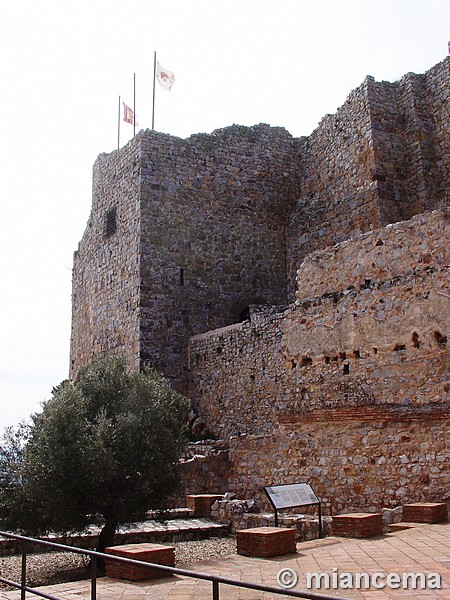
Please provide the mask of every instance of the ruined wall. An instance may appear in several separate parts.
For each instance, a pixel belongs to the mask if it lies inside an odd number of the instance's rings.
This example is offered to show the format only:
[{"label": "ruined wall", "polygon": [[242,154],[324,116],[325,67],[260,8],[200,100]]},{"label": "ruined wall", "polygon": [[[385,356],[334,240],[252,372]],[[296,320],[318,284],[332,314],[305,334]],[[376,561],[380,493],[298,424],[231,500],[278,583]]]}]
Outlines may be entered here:
[{"label": "ruined wall", "polygon": [[288,231],[288,265],[290,301],[293,296],[296,271],[303,257],[314,250],[326,247],[354,235],[378,227],[380,223],[377,187],[372,177],[374,161],[371,118],[368,99],[368,89],[372,80],[368,77],[363,84],[351,93],[342,107],[333,115],[325,116],[310,137],[300,139],[300,177],[301,191],[292,216]]},{"label": "ruined wall", "polygon": [[448,84],[450,73],[450,62],[448,58],[422,75],[408,73],[399,82],[393,83],[372,81],[368,88],[368,99],[371,117],[374,154],[375,158],[374,179],[377,183],[382,224],[395,222],[437,207],[449,193],[450,158],[448,152],[449,143],[450,93]]},{"label": "ruined wall", "polygon": [[[190,336],[229,325],[242,319],[249,304],[281,305],[294,301],[296,272],[303,259],[311,253],[434,206],[449,196],[449,58],[423,75],[408,74],[399,83],[376,82],[369,76],[334,115],[327,115],[309,138],[294,139],[283,129],[261,124],[253,127],[234,126],[184,140],[152,131],[141,132],[121,150],[99,157],[94,169],[93,202],[89,223],[74,259],[71,377],[93,357],[110,350],[125,354],[134,369],[149,362],[172,379],[180,391],[186,391],[187,365],[187,343]],[[114,218],[115,232],[105,235],[105,227]]]},{"label": "ruined wall", "polygon": [[432,162],[429,166],[429,180],[432,184],[430,188],[433,201],[432,208],[450,202],[450,132],[449,128],[450,118],[450,56],[429,70],[424,76],[429,96],[428,109],[432,119],[433,127],[431,134],[433,142]]},{"label": "ruined wall", "polygon": [[[190,392],[211,429],[221,437],[235,436],[235,451],[231,448],[232,473],[229,480],[234,492],[259,494],[263,479],[265,484],[302,478],[312,481],[326,497],[346,501],[346,508],[362,508],[372,480],[372,502],[398,502],[397,490],[402,487],[408,500],[423,493],[437,498],[449,481],[447,431],[449,419],[450,397],[448,336],[450,332],[449,219],[441,210],[378,230],[308,256],[299,271],[297,304],[280,314],[257,315],[249,322],[191,338],[190,347],[192,382]],[[427,490],[418,490],[422,478]],[[263,435],[251,443],[252,435]]]},{"label": "ruined wall", "polygon": [[376,82],[373,77],[367,77],[364,83],[350,94],[343,106],[333,115],[327,115],[309,138],[300,139],[300,178],[301,192],[292,215],[288,231],[288,258],[289,300],[293,299],[295,272],[303,258],[312,251],[323,248],[386,224],[409,219],[415,215],[437,207],[450,197],[450,133],[448,127],[450,116],[450,57],[422,75],[406,74],[398,83]]},{"label": "ruined wall", "polygon": [[147,132],[140,138],[142,161],[141,221],[142,229],[141,256],[142,360],[153,364],[173,379],[182,391],[187,367],[187,346],[190,335],[239,321],[241,312],[250,304],[276,304],[286,302],[285,226],[291,203],[298,193],[296,142],[284,129],[261,125],[250,128],[234,126],[206,135],[192,136],[186,140]]},{"label": "ruined wall", "polygon": [[339,514],[345,512],[369,512],[417,501],[433,502],[449,500],[450,475],[448,468],[450,453],[448,434],[448,421],[436,419],[396,419],[388,422],[380,418],[371,418],[355,413],[352,419],[335,420],[330,413],[320,422],[309,422],[277,428],[272,435],[234,437],[230,440],[228,490],[237,493],[239,498],[256,498],[264,511],[270,511],[270,506],[261,487],[267,485],[307,481],[323,504],[324,514]]},{"label": "ruined wall", "polygon": [[131,368],[138,368],[140,351],[139,336],[139,239],[140,205],[139,164],[136,142],[132,142],[123,149],[109,155],[101,154],[94,165],[92,211],[83,237],[74,256],[72,283],[72,321],[70,377],[75,376],[79,369],[93,358],[110,351],[121,354],[126,357]]}]

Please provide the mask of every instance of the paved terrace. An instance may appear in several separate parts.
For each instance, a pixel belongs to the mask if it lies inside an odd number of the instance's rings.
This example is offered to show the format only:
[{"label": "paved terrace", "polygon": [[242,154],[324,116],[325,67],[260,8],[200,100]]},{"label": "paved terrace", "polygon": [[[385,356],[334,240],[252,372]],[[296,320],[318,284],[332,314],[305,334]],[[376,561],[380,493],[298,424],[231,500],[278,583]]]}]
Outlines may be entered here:
[{"label": "paved terrace", "polygon": [[[297,554],[271,559],[248,558],[236,555],[189,565],[188,569],[230,578],[277,586],[277,572],[288,567],[298,571],[299,583],[296,589],[305,588],[305,573],[310,572],[324,572],[332,574],[333,568],[338,568],[340,572],[366,572],[370,575],[379,572],[389,573],[420,572],[427,574],[434,572],[440,573],[442,580],[442,590],[391,590],[387,588],[380,590],[320,590],[326,594],[355,599],[373,600],[400,599],[450,599],[450,523],[418,526],[375,538],[363,540],[333,537],[297,544]],[[210,582],[176,576],[146,582],[127,582],[104,577],[98,580],[98,600],[208,600],[212,598]],[[90,598],[90,580],[39,588],[66,600],[81,600]],[[224,600],[273,600],[286,597],[220,585],[220,598]],[[20,592],[0,592],[1,600],[16,600],[20,598]],[[27,599],[38,597],[27,594]]]}]

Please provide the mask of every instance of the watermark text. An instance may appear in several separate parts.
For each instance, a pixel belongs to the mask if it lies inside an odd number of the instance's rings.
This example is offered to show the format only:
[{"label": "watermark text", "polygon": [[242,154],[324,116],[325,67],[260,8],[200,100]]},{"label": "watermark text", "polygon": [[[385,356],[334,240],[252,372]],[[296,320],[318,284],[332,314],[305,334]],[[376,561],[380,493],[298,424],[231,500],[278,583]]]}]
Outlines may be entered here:
[{"label": "watermark text", "polygon": [[[310,590],[342,590],[347,589],[354,590],[385,589],[431,589],[442,589],[442,579],[440,573],[406,572],[401,573],[393,572],[388,573],[382,572],[358,572],[354,573],[342,571],[334,567],[331,572],[309,572],[305,574],[305,580],[306,588]],[[290,589],[296,586],[299,581],[298,573],[294,570],[289,568],[279,570],[277,577],[278,585],[284,589]]]}]

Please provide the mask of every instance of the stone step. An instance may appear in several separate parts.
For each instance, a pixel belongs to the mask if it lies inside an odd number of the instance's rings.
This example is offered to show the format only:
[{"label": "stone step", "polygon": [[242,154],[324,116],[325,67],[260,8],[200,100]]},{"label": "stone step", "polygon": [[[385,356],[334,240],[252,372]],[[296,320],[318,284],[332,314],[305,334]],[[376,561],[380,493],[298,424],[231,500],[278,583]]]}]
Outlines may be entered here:
[{"label": "stone step", "polygon": [[[211,537],[224,537],[230,534],[229,525],[219,524],[205,518],[186,518],[188,519],[148,520],[143,522],[120,525],[117,529],[115,537],[115,545],[138,543],[144,542],[149,543],[169,543],[184,541],[207,539]],[[53,535],[39,538],[49,541],[89,549],[96,549],[101,528],[95,525],[87,527],[86,532],[65,537]],[[0,537],[0,556],[4,556],[21,553],[21,543]],[[26,546],[29,553],[42,551],[42,546],[30,544]]]},{"label": "stone step", "polygon": [[163,521],[179,519],[189,519],[198,515],[194,515],[194,510],[190,508],[187,507],[183,508],[178,508],[163,510],[151,510],[146,513],[146,519],[149,520]]}]

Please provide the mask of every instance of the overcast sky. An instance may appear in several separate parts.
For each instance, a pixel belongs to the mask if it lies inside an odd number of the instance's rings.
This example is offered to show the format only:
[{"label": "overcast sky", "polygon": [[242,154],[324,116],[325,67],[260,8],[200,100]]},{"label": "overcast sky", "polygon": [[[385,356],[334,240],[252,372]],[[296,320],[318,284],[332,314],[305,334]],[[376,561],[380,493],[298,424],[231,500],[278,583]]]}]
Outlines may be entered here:
[{"label": "overcast sky", "polygon": [[[133,102],[133,73],[137,73],[137,116],[141,128],[151,127],[153,53],[156,49],[159,63],[176,74],[172,92],[156,89],[155,129],[181,137],[235,124],[250,125],[262,122],[285,127],[293,136],[309,135],[324,115],[335,111],[368,74],[379,80],[395,81],[408,72],[422,73],[446,57],[450,31],[450,0],[254,0],[141,0],[15,0],[3,3],[0,25],[0,188],[1,199],[0,394],[0,428],[16,423],[40,408],[40,403],[49,397],[52,387],[67,377],[69,361],[72,256],[83,233],[90,211],[92,166],[98,154],[116,149],[118,95],[131,107]],[[123,122],[121,145],[131,138],[133,128]]]}]

